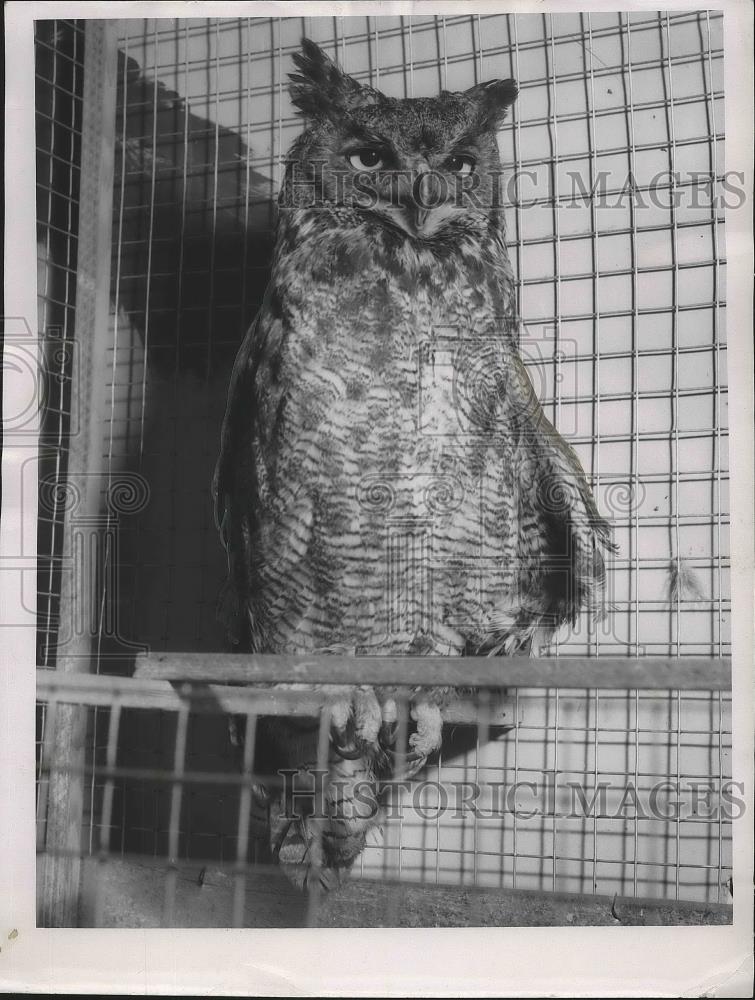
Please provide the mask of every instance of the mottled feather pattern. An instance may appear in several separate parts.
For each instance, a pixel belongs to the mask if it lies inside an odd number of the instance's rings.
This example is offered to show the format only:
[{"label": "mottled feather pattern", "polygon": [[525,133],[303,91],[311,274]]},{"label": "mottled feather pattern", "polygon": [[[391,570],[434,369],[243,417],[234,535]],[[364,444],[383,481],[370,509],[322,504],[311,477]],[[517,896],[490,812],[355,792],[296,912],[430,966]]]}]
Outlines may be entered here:
[{"label": "mottled feather pattern", "polygon": [[[599,516],[578,458],[545,417],[517,350],[518,319],[499,196],[500,166],[495,134],[517,92],[513,81],[492,81],[463,93],[411,100],[390,99],[346,76],[313,44],[305,41],[290,91],[308,126],[291,149],[283,188],[271,280],[262,308],[239,352],[231,383],[215,484],[217,520],[230,565],[221,611],[232,639],[253,651],[307,654],[325,651],[371,654],[432,653],[447,655],[535,652],[584,610],[599,614],[605,575],[601,551],[610,547],[608,524]],[[348,783],[391,773],[384,735],[393,693],[357,692],[339,727],[339,742],[356,748],[354,754],[332,753],[331,768]],[[349,868],[375,818],[338,817],[335,805],[322,830],[325,869]],[[412,713],[418,731],[412,736],[419,767],[440,738],[432,707],[445,703],[451,693],[439,689],[416,700]],[[304,751],[282,722],[268,727],[269,739],[294,767],[289,750]],[[477,201],[457,198],[464,177],[473,174]],[[368,173],[374,199],[365,201],[358,186]],[[446,192],[428,211],[419,196]]]},{"label": "mottled feather pattern", "polygon": [[[444,269],[432,266],[432,248],[406,249],[393,234],[352,212],[294,209],[281,225],[299,233],[295,248],[277,261],[270,298],[278,307],[260,318],[251,338],[260,349],[243,353],[245,392],[258,401],[257,426],[251,435],[254,462],[242,489],[242,521],[249,524],[248,558],[241,562],[241,580],[252,565],[258,580],[247,593],[262,650],[306,653],[337,642],[365,651],[389,641],[384,622],[385,579],[378,569],[384,557],[385,514],[360,501],[358,485],[375,474],[405,481],[447,477],[453,469],[465,495],[460,508],[436,520],[433,543],[445,564],[499,563],[482,593],[472,598],[469,580],[454,583],[452,568],[447,573],[449,588],[436,594],[451,619],[467,619],[475,604],[478,624],[466,637],[460,628],[458,652],[471,641],[505,638],[480,634],[482,622],[508,603],[506,564],[516,562],[537,603],[539,578],[548,566],[548,545],[558,546],[549,555],[580,571],[564,590],[563,603],[540,611],[553,616],[551,632],[576,616],[601,574],[593,564],[596,543],[606,540],[606,527],[596,511],[577,459],[546,419],[536,401],[520,392],[528,376],[509,377],[509,368],[519,362],[511,336],[500,332],[502,317],[513,317],[508,265],[501,239],[491,235],[465,271],[463,252],[454,263],[454,280],[444,280]],[[423,436],[418,428],[421,356],[435,328],[458,331],[459,357],[482,357],[489,369],[498,364],[500,377],[490,379],[490,430],[459,426],[464,415],[447,384],[434,402],[446,417],[446,433]],[[422,496],[407,488],[390,515],[394,518],[427,516]],[[356,241],[364,258],[360,268],[328,266],[337,250]],[[499,261],[482,284],[469,279],[481,257]],[[398,258],[406,283],[388,287]],[[243,503],[247,486],[256,483],[256,504]],[[268,595],[262,607],[256,608],[257,593]],[[513,431],[507,408],[521,424]]]}]

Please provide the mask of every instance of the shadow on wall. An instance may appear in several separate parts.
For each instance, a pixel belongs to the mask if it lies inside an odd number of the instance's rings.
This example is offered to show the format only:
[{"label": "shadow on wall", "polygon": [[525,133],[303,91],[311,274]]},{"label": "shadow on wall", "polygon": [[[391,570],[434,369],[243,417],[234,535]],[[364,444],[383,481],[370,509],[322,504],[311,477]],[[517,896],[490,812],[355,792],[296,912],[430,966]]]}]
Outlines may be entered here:
[{"label": "shadow on wall", "polygon": [[[120,53],[116,127],[112,292],[117,350],[113,453],[120,469],[141,473],[150,487],[147,508],[121,521],[118,606],[120,635],[156,650],[223,650],[226,641],[215,615],[216,599],[225,574],[225,557],[214,525],[210,489],[231,367],[241,339],[258,308],[268,280],[273,243],[274,210],[270,179],[248,168],[249,149],[238,134],[192,113],[180,96],[146,76],[136,62]],[[239,798],[235,791],[186,787],[183,801],[179,855],[211,858],[234,857]],[[127,783],[115,800],[113,848],[150,854],[167,852],[170,799],[169,784]],[[123,713],[120,761],[124,766],[173,767],[175,717],[158,713]],[[227,719],[207,716],[191,720],[186,767],[226,772],[235,770],[234,750],[227,739]],[[115,641],[103,670],[130,673],[134,660],[119,657]]]},{"label": "shadow on wall", "polygon": [[215,600],[225,572],[224,556],[213,523],[210,488],[231,366],[241,340],[259,306],[269,277],[273,240],[274,211],[270,179],[248,167],[249,150],[239,134],[192,113],[180,96],[143,74],[136,62],[119,54],[112,294],[117,323],[115,452],[126,467],[143,475],[150,486],[150,504],[121,531],[120,622],[125,635],[154,649],[195,650],[223,648],[223,636],[215,617]]},{"label": "shadow on wall", "polygon": [[[268,280],[273,241],[274,212],[270,179],[247,165],[252,152],[238,133],[192,113],[181,96],[145,76],[135,61],[119,52],[119,67],[116,128],[115,227],[122,221],[121,238],[114,240],[114,281],[120,245],[121,279],[117,292],[120,303],[148,345],[148,369],[166,377],[190,371],[203,380],[233,359],[240,337],[257,309]],[[119,216],[120,186],[123,190],[123,213]]]}]

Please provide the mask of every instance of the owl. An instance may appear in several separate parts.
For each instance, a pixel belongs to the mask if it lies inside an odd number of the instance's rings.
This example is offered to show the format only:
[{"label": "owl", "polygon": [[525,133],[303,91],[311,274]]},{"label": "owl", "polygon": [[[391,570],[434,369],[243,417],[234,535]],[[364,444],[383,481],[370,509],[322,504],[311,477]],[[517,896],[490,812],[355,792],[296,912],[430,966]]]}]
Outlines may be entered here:
[{"label": "owl", "polygon": [[[433,98],[393,99],[345,74],[316,44],[304,38],[291,79],[291,98],[305,123],[289,152],[282,189],[271,278],[263,304],[238,353],[232,375],[214,484],[217,525],[228,557],[228,578],[219,607],[233,643],[252,652],[298,654],[406,655],[406,686],[413,691],[408,755],[400,759],[404,775],[414,776],[441,744],[443,708],[455,694],[447,689],[412,689],[412,654],[455,656],[535,653],[585,609],[599,613],[605,578],[603,551],[611,548],[609,524],[600,516],[577,456],[545,417],[518,351],[519,326],[513,276],[505,244],[497,133],[518,93],[514,80],[495,80]],[[395,690],[360,686],[331,693],[330,792],[322,816],[291,820],[282,802],[273,801],[270,836],[278,856],[304,885],[314,872],[328,886],[351,867],[380,818],[365,792],[395,772],[397,701]],[[258,734],[274,767],[298,767],[316,760],[317,726],[262,719]],[[459,687],[464,685],[464,661],[459,659]]]}]

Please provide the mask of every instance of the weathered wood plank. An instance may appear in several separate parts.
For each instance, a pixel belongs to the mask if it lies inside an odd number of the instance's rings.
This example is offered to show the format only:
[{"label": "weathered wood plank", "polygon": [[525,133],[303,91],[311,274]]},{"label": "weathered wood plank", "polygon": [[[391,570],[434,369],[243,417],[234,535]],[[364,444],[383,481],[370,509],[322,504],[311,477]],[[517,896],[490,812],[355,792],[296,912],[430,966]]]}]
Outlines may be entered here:
[{"label": "weathered wood plank", "polygon": [[388,657],[306,656],[188,653],[154,653],[137,659],[135,676],[141,679],[184,680],[238,683],[288,683],[399,684],[512,688],[546,688],[660,690],[729,690],[731,686],[731,660],[727,657],[530,657]]},{"label": "weathered wood plank", "polygon": [[[203,714],[242,714],[252,711],[261,716],[292,715],[317,717],[333,692],[320,686],[297,690],[238,686],[197,682],[170,682],[163,680],[118,677],[103,675],[60,675],[53,671],[41,669],[37,671],[37,697],[41,702],[109,707],[117,703],[123,708],[179,711],[188,704],[192,712]],[[477,703],[471,696],[462,696],[444,710],[444,721],[455,724],[476,724],[480,713]],[[514,726],[514,708],[512,700],[494,694],[490,699],[488,721],[491,727]]]}]

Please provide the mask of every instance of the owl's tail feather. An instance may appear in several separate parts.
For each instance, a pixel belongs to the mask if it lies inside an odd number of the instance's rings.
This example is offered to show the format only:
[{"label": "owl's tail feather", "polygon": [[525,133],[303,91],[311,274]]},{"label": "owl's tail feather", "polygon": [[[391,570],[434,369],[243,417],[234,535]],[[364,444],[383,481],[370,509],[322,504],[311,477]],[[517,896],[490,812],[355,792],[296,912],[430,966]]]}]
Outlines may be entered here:
[{"label": "owl's tail feather", "polygon": [[272,855],[290,882],[298,888],[304,890],[312,887],[315,883],[328,891],[336,887],[341,882],[342,870],[326,864],[323,857],[321,839],[314,822],[306,818],[294,818],[283,816],[278,808],[271,809],[270,839]]},{"label": "owl's tail feather", "polygon": [[498,656],[523,656],[538,655],[550,645],[563,623],[555,623],[546,616],[534,614],[530,615],[520,613],[517,617],[511,616],[506,620],[501,617],[490,633],[476,651],[477,655]]},{"label": "owl's tail feather", "polygon": [[323,812],[304,816],[291,816],[286,813],[281,802],[274,803],[270,813],[270,834],[272,854],[291,882],[303,890],[315,883],[328,890],[338,886],[361,854],[377,824],[378,808],[376,786],[365,760],[341,760],[331,765]]},{"label": "owl's tail feather", "polygon": [[338,871],[349,870],[364,848],[368,832],[376,825],[379,809],[374,768],[367,757],[352,758],[336,756],[331,761],[328,787],[325,797],[325,817],[315,821],[320,824],[320,841],[324,866]]}]

